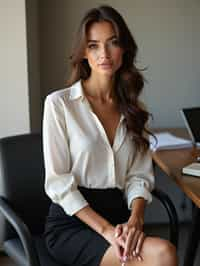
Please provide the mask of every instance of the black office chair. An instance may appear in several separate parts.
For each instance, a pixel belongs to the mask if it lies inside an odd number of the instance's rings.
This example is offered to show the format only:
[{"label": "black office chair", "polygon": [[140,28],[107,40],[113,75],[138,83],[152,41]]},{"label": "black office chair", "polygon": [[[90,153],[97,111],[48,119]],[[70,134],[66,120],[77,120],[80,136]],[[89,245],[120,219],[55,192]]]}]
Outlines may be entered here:
[{"label": "black office chair", "polygon": [[[49,254],[45,246],[43,235],[45,219],[48,212],[50,201],[44,193],[44,170],[41,138],[41,134],[27,134],[0,139],[0,246],[2,246],[6,254],[12,258],[19,266],[62,266],[55,261]],[[160,191],[154,189],[153,195],[158,198],[166,209],[169,217],[169,238],[177,247],[178,235],[178,220],[176,211],[171,201],[167,195]]]}]

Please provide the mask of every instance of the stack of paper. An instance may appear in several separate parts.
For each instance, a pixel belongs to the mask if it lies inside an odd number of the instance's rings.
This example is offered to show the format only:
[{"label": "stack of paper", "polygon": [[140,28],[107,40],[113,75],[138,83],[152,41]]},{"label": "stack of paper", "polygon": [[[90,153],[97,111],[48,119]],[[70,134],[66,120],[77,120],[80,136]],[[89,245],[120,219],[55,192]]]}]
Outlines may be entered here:
[{"label": "stack of paper", "polygon": [[154,134],[155,135],[157,139],[157,144],[155,140],[151,135],[150,138],[150,146],[151,150],[156,151],[154,150],[173,149],[184,148],[191,147],[192,146],[192,142],[193,141],[178,137],[177,137],[169,132],[162,132]]}]

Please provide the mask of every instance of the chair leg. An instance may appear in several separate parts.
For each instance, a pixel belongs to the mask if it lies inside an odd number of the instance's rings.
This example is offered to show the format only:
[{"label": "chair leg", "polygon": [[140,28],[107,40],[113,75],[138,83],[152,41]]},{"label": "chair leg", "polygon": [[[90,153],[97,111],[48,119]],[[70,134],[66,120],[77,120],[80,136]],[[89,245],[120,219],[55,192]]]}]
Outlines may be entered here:
[{"label": "chair leg", "polygon": [[177,249],[178,245],[179,230],[178,221],[178,216],[175,208],[174,205],[168,195],[162,191],[157,189],[154,189],[152,192],[153,196],[160,200],[160,201],[165,208],[168,214],[169,220],[169,224],[170,228],[169,233],[169,237],[170,241],[176,246]]},{"label": "chair leg", "polygon": [[200,232],[199,228],[200,220],[200,210],[198,207],[194,206],[193,209],[192,219],[192,223],[190,229],[189,236],[188,236],[186,248],[184,260],[184,266],[193,266],[194,264],[196,252],[197,250],[200,237]]}]

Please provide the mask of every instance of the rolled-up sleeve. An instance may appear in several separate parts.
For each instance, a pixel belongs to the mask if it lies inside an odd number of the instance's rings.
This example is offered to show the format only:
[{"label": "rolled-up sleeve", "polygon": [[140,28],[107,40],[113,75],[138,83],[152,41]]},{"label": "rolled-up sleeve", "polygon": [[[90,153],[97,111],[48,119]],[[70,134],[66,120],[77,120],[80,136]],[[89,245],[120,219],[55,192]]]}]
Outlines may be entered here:
[{"label": "rolled-up sleeve", "polygon": [[68,215],[72,215],[89,204],[87,202],[80,192],[77,187],[76,177],[70,172],[71,166],[71,159],[69,150],[67,130],[64,111],[62,106],[62,102],[55,102],[53,95],[49,95],[45,100],[43,122],[43,148],[45,168],[45,191],[52,201],[60,205]]},{"label": "rolled-up sleeve", "polygon": [[133,199],[140,197],[144,198],[149,204],[152,200],[151,190],[152,191],[153,190],[155,181],[153,170],[151,151],[149,150],[144,154],[138,152],[133,161],[129,170],[128,170],[126,182],[125,187],[125,195],[127,199],[128,207],[130,210],[131,208],[131,204]]}]

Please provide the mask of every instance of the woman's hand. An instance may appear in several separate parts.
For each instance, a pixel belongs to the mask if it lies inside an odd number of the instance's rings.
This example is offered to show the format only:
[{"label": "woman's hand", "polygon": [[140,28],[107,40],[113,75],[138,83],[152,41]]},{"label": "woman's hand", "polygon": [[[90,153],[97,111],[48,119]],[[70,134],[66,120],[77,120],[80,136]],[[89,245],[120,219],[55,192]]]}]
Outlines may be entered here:
[{"label": "woman's hand", "polygon": [[116,252],[116,254],[120,261],[121,263],[123,260],[123,254],[125,247],[125,241],[121,238],[116,237],[116,233],[115,235],[116,230],[115,227],[111,226],[108,226],[105,230],[103,234],[103,236],[113,247]]},{"label": "woman's hand", "polygon": [[115,229],[115,234],[117,239],[124,242],[123,259],[124,262],[128,259],[132,259],[134,257],[138,259],[138,260],[142,260],[142,258],[140,254],[145,237],[143,230],[144,219],[145,199],[141,198],[137,198],[132,201],[132,206],[131,204],[132,210],[131,215],[127,223],[117,225]]},{"label": "woman's hand", "polygon": [[136,257],[141,262],[142,258],[140,254],[142,246],[145,236],[143,230],[143,220],[141,216],[138,216],[134,215],[136,216],[131,216],[127,223],[117,225],[115,229],[115,235],[116,239],[122,243],[124,243],[123,248],[124,246],[123,252],[122,259],[125,263],[128,259],[133,259],[133,257]]}]

